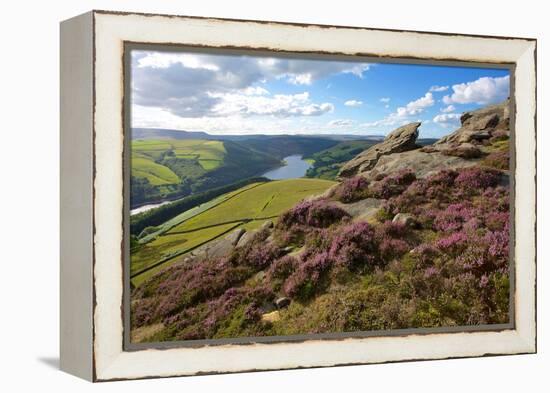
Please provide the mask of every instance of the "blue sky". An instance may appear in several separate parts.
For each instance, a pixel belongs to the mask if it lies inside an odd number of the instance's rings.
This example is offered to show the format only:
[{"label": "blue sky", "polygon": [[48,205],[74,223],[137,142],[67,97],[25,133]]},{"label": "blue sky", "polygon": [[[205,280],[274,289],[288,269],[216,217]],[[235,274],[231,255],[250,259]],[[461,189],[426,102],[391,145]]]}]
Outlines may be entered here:
[{"label": "blue sky", "polygon": [[208,132],[212,134],[343,134],[384,135],[403,124],[421,120],[420,137],[440,137],[451,132],[459,126],[459,118],[463,112],[502,101],[509,96],[509,70],[498,69],[341,61],[218,55],[180,52],[175,53],[143,51],[132,51],[132,127],[161,128]]}]

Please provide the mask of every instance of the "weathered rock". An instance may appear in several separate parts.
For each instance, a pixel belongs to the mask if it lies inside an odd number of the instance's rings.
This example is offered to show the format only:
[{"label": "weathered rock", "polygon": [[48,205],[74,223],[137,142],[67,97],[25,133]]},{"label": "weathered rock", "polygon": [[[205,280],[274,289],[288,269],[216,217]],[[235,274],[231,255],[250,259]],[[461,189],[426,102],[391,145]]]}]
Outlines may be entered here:
[{"label": "weathered rock", "polygon": [[393,223],[397,223],[402,224],[409,227],[413,227],[417,225],[417,223],[415,219],[412,215],[405,213],[399,213],[394,216],[394,217],[392,221]]},{"label": "weathered rock", "polygon": [[406,169],[413,171],[417,178],[422,178],[439,171],[443,169],[454,169],[467,167],[475,165],[479,161],[473,160],[469,160],[454,156],[446,155],[440,152],[427,153],[418,149],[416,150],[394,154],[381,157],[374,168],[367,172],[361,174],[369,181],[373,181],[389,174]]},{"label": "weathered rock", "polygon": [[239,248],[244,246],[250,242],[253,238],[255,233],[255,231],[247,231],[240,237],[238,243],[237,241],[236,247]]},{"label": "weathered rock", "polygon": [[484,108],[469,112],[465,112],[461,117],[461,127],[452,133],[442,138],[432,145],[434,150],[442,151],[451,147],[456,147],[461,144],[466,143],[478,143],[492,137],[494,132],[505,130],[509,130],[509,99],[497,105],[488,106]]},{"label": "weathered rock", "polygon": [[213,240],[202,246],[194,250],[188,257],[192,257],[196,261],[203,260],[209,258],[219,258],[228,255],[238,243],[240,239],[246,232],[243,228],[238,228],[231,232],[223,238]]},{"label": "weathered rock", "polygon": [[261,320],[265,322],[272,322],[270,323],[276,322],[280,320],[280,312],[277,310],[276,310],[262,315]]},{"label": "weathered rock", "polygon": [[350,216],[355,217],[367,215],[372,212],[376,212],[383,202],[383,200],[374,198],[366,198],[356,202],[345,204],[334,200],[333,204],[347,212]]},{"label": "weathered rock", "polygon": [[224,239],[232,245],[235,246],[238,242],[240,238],[246,231],[242,228],[238,228],[225,237]]},{"label": "weathered rock", "polygon": [[417,148],[416,141],[418,134],[418,128],[421,122],[415,122],[401,127],[393,131],[381,142],[360,153],[354,158],[340,168],[339,176],[344,177],[354,176],[355,174],[365,172],[373,168],[381,157],[392,154],[412,150]]},{"label": "weathered rock", "polygon": [[273,228],[274,225],[272,221],[270,220],[268,220],[264,222],[261,227],[262,230],[268,230],[272,228]]},{"label": "weathered rock", "polygon": [[275,300],[275,305],[280,309],[285,308],[289,306],[291,302],[291,299],[287,297],[281,297]]}]

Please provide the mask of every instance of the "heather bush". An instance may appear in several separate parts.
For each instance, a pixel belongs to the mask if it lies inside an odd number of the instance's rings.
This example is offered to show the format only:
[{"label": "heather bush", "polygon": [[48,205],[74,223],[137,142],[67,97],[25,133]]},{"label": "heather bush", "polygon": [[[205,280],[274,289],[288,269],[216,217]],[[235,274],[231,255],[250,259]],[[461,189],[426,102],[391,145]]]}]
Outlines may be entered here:
[{"label": "heather bush", "polygon": [[333,238],[329,251],[329,255],[335,264],[346,267],[351,270],[362,270],[372,268],[380,263],[378,256],[377,247],[374,230],[371,225],[365,222],[356,222],[341,228]]},{"label": "heather bush", "polygon": [[297,268],[288,278],[285,282],[283,288],[284,293],[288,296],[306,300],[321,289],[320,286],[322,280],[331,267],[333,262],[331,258],[327,252],[323,252],[311,255],[309,258],[300,262]]},{"label": "heather bush", "polygon": [[455,185],[469,191],[478,191],[478,190],[496,186],[500,180],[500,174],[498,171],[476,167],[462,169],[455,180]]},{"label": "heather bush", "polygon": [[403,255],[411,249],[411,247],[407,241],[407,239],[411,234],[411,229],[404,224],[395,222],[387,221],[375,227],[375,238],[378,244],[379,254],[381,260],[388,262]]},{"label": "heather bush", "polygon": [[453,156],[462,158],[467,159],[474,159],[482,157],[483,155],[482,151],[478,148],[474,146],[460,146],[453,149],[446,149],[442,151],[442,154],[449,156]]},{"label": "heather bush", "polygon": [[378,182],[372,185],[369,190],[370,193],[373,197],[387,199],[391,197],[402,193],[412,182],[416,180],[416,177],[413,171],[407,170],[402,170],[387,176]]},{"label": "heather bush", "polygon": [[333,196],[336,199],[344,203],[351,203],[363,199],[368,196],[368,189],[369,183],[364,177],[360,176],[356,176],[345,180],[335,189]]},{"label": "heather bush", "polygon": [[270,281],[278,280],[282,280],[286,279],[289,275],[293,273],[298,265],[298,260],[292,256],[286,255],[272,263],[267,273],[267,276]]},{"label": "heather bush", "polygon": [[502,170],[509,170],[509,155],[508,151],[498,151],[490,154],[483,160],[483,164],[487,166]]},{"label": "heather bush", "polygon": [[450,232],[462,229],[463,224],[475,217],[477,213],[470,202],[465,202],[461,203],[453,203],[448,205],[444,210],[440,210],[436,212],[433,222],[433,229],[444,232]]},{"label": "heather bush", "polygon": [[321,228],[322,227],[326,227],[340,220],[344,217],[349,216],[345,211],[325,200],[306,200],[308,201],[303,201],[281,215],[278,222],[278,225],[283,228],[289,228],[295,225],[302,225]]}]

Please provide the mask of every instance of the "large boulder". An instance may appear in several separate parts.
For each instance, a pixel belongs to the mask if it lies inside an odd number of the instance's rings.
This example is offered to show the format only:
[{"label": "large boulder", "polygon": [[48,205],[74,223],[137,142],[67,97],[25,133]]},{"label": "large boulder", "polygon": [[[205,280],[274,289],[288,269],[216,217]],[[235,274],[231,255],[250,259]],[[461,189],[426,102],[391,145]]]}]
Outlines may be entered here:
[{"label": "large boulder", "polygon": [[349,161],[340,169],[339,176],[344,177],[350,177],[360,173],[368,171],[374,167],[382,156],[408,151],[418,148],[416,144],[416,140],[418,136],[418,129],[421,124],[420,122],[415,122],[403,126],[393,131],[381,142],[358,154],[356,157]]},{"label": "large boulder", "polygon": [[453,169],[469,167],[477,164],[479,160],[470,160],[455,156],[447,155],[440,152],[436,152],[428,153],[416,148],[416,150],[384,156],[380,158],[375,167],[365,173],[361,173],[361,176],[365,177],[369,182],[373,182],[390,174],[404,170],[410,170],[414,172],[417,178],[423,178],[444,169]]},{"label": "large boulder", "polygon": [[243,228],[237,228],[225,236],[211,241],[201,246],[194,250],[189,254],[186,254],[185,258],[190,258],[195,262],[207,259],[214,259],[223,257],[229,254],[237,245],[242,237],[247,233]]},{"label": "large boulder", "polygon": [[440,139],[426,150],[446,152],[461,148],[462,145],[467,144],[482,145],[484,140],[488,140],[496,134],[509,134],[509,124],[510,120],[509,109],[509,99],[499,104],[489,106],[473,111],[463,113],[460,119],[462,125],[454,132]]}]

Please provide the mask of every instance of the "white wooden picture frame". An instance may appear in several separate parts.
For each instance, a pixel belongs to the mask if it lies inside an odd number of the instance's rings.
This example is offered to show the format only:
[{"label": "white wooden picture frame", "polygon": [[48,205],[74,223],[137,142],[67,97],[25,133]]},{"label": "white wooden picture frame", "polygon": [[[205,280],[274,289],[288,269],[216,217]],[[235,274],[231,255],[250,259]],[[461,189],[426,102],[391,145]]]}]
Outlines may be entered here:
[{"label": "white wooden picture frame", "polygon": [[[536,39],[493,37],[333,26],[307,25],[175,16],[93,11],[63,22],[61,28],[61,369],[91,381],[99,381],[299,368],[497,355],[536,353]],[[309,55],[363,56],[372,58],[432,62],[473,62],[487,64],[508,64],[513,70],[514,129],[522,136],[513,139],[515,155],[514,230],[514,303],[513,322],[508,328],[480,331],[455,331],[363,336],[343,336],[336,339],[311,338],[297,341],[156,348],[129,348],[125,346],[124,209],[124,47],[131,43],[281,52]]]}]

